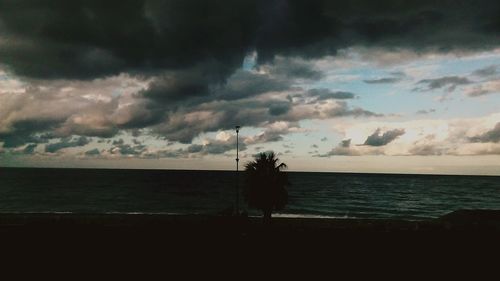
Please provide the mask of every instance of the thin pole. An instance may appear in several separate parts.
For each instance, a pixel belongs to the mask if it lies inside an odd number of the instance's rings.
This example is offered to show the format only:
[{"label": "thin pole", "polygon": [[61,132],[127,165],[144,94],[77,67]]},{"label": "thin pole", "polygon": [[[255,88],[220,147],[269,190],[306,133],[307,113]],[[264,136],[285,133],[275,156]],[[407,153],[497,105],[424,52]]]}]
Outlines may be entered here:
[{"label": "thin pole", "polygon": [[239,215],[239,132],[240,126],[236,126],[237,141],[237,145],[236,149],[237,151],[236,164],[236,206],[236,215]]}]

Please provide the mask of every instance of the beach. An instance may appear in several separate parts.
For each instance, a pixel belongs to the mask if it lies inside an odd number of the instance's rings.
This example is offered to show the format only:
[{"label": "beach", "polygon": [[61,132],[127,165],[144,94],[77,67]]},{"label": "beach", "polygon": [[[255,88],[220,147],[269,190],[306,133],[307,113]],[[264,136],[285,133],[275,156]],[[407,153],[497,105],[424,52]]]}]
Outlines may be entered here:
[{"label": "beach", "polygon": [[51,275],[55,272],[70,272],[68,276],[76,274],[93,274],[88,278],[93,278],[97,272],[104,271],[113,279],[117,276],[129,276],[128,272],[135,272],[137,278],[142,279],[149,274],[169,275],[180,272],[184,276],[227,275],[236,269],[241,274],[259,276],[267,271],[289,276],[301,272],[303,278],[320,277],[325,270],[328,274],[355,276],[386,276],[390,274],[398,276],[399,270],[421,274],[431,271],[456,272],[456,267],[462,265],[467,268],[474,264],[485,266],[495,261],[489,257],[498,253],[500,232],[500,211],[486,210],[467,210],[452,213],[439,219],[419,221],[372,219],[284,218],[273,218],[271,225],[264,225],[260,218],[250,218],[190,215],[132,214],[50,214],[46,213],[0,214],[0,244],[3,256],[13,263],[24,268],[41,268]]},{"label": "beach", "polygon": [[462,235],[500,235],[500,210],[459,210],[436,219],[424,220],[367,219],[331,218],[301,218],[275,217],[270,224],[264,224],[260,217],[213,216],[203,215],[140,214],[87,214],[65,213],[6,213],[0,214],[0,235],[17,234],[21,235],[70,234],[80,238],[92,238],[92,234],[114,235],[122,237],[129,235],[170,238],[187,241],[191,239],[221,241],[229,240],[241,242],[263,239],[279,238],[297,240],[297,244],[313,236],[315,240],[330,239],[337,237],[366,236],[370,235],[383,237],[388,236]]}]

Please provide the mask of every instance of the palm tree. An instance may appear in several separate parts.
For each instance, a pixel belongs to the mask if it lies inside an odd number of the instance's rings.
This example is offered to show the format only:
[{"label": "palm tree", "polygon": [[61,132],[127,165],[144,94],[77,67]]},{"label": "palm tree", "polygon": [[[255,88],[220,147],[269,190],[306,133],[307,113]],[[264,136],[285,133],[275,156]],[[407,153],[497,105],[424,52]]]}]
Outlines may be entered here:
[{"label": "palm tree", "polygon": [[280,210],[284,208],[288,201],[288,194],[286,188],[289,184],[287,174],[282,171],[284,169],[288,166],[284,163],[278,164],[279,160],[273,152],[269,152],[267,153],[261,153],[256,156],[254,161],[250,162],[245,165],[246,179],[243,193],[244,197],[250,208],[255,208],[263,211],[263,219],[264,223],[270,223],[272,212],[275,210]]}]

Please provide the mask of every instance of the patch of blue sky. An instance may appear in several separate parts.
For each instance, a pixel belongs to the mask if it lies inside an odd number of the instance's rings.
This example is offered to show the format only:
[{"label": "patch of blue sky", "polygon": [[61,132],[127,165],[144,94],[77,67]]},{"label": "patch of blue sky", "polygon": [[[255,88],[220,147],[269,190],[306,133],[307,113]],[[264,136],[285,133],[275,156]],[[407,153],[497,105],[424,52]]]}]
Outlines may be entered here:
[{"label": "patch of blue sky", "polygon": [[478,117],[500,112],[500,94],[491,94],[478,97],[471,97],[465,96],[461,93],[455,93],[449,101],[444,102],[448,110],[444,111],[442,116],[449,118],[454,118],[459,117],[461,118]]},{"label": "patch of blue sky", "polygon": [[[388,114],[394,113],[405,115],[413,115],[416,111],[430,109],[437,109],[437,115],[461,117],[483,115],[487,112],[494,112],[499,109],[495,105],[499,97],[488,96],[477,98],[464,97],[460,85],[453,93],[446,93],[447,89],[437,89],[425,92],[411,91],[418,86],[419,79],[434,79],[446,76],[465,76],[472,80],[477,79],[471,76],[472,71],[500,63],[500,54],[495,55],[452,57],[447,56],[409,63],[404,66],[396,66],[385,68],[381,68],[373,66],[354,68],[332,72],[331,75],[349,75],[360,77],[351,81],[340,83],[327,78],[319,82],[309,85],[308,88],[327,88],[333,90],[349,91],[354,93],[360,98],[350,101],[350,105],[357,106],[379,113]],[[400,81],[395,83],[377,84],[367,84],[363,80],[386,78],[395,76],[390,72],[405,71],[405,67],[422,70],[419,77],[406,76]],[[491,99],[496,102],[483,104],[485,99]],[[448,99],[439,101],[444,95],[448,95]]]},{"label": "patch of blue sky", "polygon": [[500,57],[495,58],[487,58],[489,59],[484,58],[480,59],[460,58],[452,60],[443,61],[435,74],[435,75],[448,76],[470,76],[473,71],[489,66],[493,64],[500,64]]},{"label": "patch of blue sky", "polygon": [[257,53],[254,51],[245,56],[245,57],[242,64],[242,69],[247,71],[251,71],[256,66],[257,60]]},{"label": "patch of blue sky", "polygon": [[[448,109],[443,112],[443,117],[451,118],[456,117],[478,117],[497,112],[499,111],[500,98],[498,94],[491,94],[478,97],[469,97],[464,94],[464,87],[473,87],[474,84],[458,86],[453,92],[447,93],[445,88],[430,91],[422,93],[416,93],[431,97],[434,99],[447,94],[447,98],[443,102],[434,101],[434,108],[439,107],[444,107]],[[500,64],[500,55],[494,56],[462,57],[454,59],[446,60],[441,61],[438,68],[428,79],[438,78],[446,76],[460,76],[465,77],[474,82],[479,82],[483,79],[471,75],[473,71],[493,65]]]},{"label": "patch of blue sky", "polygon": [[416,93],[403,90],[399,87],[399,83],[385,84],[366,84],[363,80],[376,78],[365,77],[367,78],[364,78],[339,85],[333,82],[321,82],[314,85],[314,87],[330,89],[334,91],[347,91],[353,93],[358,97],[349,101],[350,105],[358,107],[378,113],[387,114],[406,112],[413,112],[425,108],[432,107],[435,102],[433,99],[425,96],[420,93]]}]

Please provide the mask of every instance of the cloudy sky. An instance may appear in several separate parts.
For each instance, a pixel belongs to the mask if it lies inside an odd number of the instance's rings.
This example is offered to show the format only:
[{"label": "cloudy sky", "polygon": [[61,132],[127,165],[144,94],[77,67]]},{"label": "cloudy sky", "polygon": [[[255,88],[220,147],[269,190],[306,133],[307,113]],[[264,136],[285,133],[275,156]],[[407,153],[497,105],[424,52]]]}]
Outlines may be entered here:
[{"label": "cloudy sky", "polygon": [[246,1],[140,1],[46,1],[0,0],[0,166],[213,169],[233,169],[235,164],[235,125],[240,125],[241,161],[249,161],[256,152],[273,150],[294,170],[411,173],[500,174],[500,2],[495,0],[449,1],[293,1],[278,0]]}]

